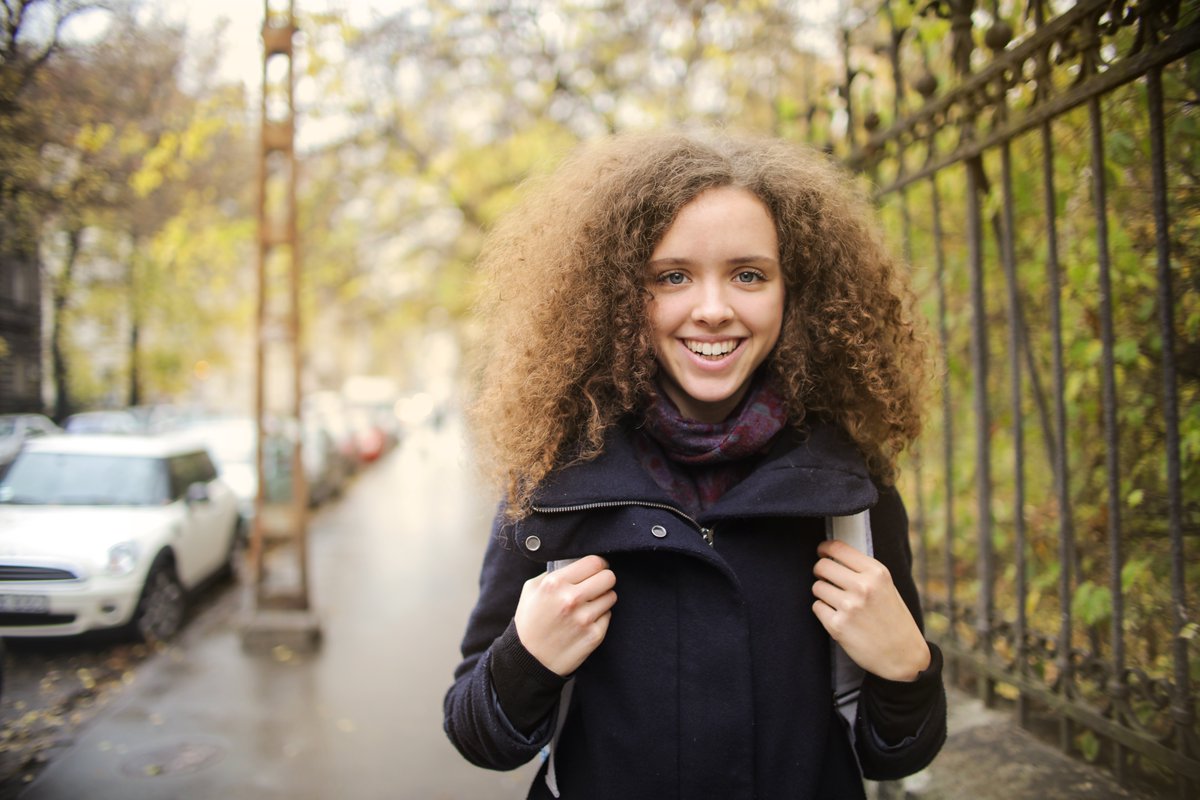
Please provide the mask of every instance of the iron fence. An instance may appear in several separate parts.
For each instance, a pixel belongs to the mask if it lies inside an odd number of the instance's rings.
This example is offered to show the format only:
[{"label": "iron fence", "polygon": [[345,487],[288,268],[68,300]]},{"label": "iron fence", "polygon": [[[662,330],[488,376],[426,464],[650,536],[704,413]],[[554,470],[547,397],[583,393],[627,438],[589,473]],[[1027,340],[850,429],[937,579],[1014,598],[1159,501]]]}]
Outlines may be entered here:
[{"label": "iron fence", "polygon": [[[1003,693],[1014,701],[1023,724],[1051,718],[1063,748],[1109,764],[1122,780],[1143,778],[1173,784],[1180,797],[1194,797],[1200,785],[1200,746],[1195,709],[1197,584],[1200,576],[1194,541],[1200,527],[1200,181],[1200,8],[1174,0],[1082,0],[1057,14],[1045,0],[977,8],[974,0],[887,1],[844,35],[845,77],[834,102],[808,110],[805,135],[826,142],[873,182],[881,207],[908,255],[939,352],[938,406],[912,468],[918,580],[923,584],[932,634],[944,649],[953,674],[972,675],[986,703]],[[939,92],[939,63],[955,78]]]}]

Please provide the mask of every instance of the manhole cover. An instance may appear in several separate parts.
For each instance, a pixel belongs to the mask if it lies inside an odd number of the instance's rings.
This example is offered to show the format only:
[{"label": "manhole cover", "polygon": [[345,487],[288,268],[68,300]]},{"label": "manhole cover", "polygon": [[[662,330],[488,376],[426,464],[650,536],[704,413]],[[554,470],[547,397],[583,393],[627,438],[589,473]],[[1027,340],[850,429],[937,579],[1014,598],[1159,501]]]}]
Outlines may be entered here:
[{"label": "manhole cover", "polygon": [[181,742],[160,746],[130,755],[121,763],[121,770],[125,775],[136,776],[180,775],[195,772],[206,767],[220,759],[223,753],[221,747],[210,743]]}]

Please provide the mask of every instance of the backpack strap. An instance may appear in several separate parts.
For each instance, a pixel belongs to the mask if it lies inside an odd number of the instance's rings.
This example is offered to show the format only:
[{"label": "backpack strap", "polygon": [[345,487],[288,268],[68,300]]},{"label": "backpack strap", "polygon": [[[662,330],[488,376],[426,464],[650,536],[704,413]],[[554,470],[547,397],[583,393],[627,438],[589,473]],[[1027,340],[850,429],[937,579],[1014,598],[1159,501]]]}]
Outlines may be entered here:
[{"label": "backpack strap", "polygon": [[[555,756],[559,739],[567,716],[574,684],[573,676],[563,685],[557,710],[554,730],[551,741],[546,749],[547,769],[545,776],[545,782],[553,798],[560,798],[560,792],[557,783]],[[566,566],[578,559],[565,559],[547,562],[547,573]]]},{"label": "backpack strap", "polygon": [[[855,742],[855,721],[864,670],[851,659],[837,642],[831,642],[833,694],[836,709],[846,721],[851,744]],[[853,515],[826,517],[826,538],[842,541],[873,558],[873,547],[868,510]]]}]

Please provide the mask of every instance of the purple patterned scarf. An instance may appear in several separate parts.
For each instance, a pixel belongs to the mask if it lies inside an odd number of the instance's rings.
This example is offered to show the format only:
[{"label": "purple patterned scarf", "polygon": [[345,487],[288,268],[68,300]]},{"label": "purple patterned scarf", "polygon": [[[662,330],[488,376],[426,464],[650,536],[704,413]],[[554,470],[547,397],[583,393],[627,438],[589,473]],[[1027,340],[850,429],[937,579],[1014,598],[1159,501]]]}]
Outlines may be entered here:
[{"label": "purple patterned scarf", "polygon": [[762,381],[755,381],[737,408],[721,423],[705,423],[683,417],[671,401],[660,391],[656,392],[646,413],[644,424],[635,438],[635,447],[639,462],[661,488],[693,516],[710,507],[727,491],[748,475],[786,422],[782,399]]}]

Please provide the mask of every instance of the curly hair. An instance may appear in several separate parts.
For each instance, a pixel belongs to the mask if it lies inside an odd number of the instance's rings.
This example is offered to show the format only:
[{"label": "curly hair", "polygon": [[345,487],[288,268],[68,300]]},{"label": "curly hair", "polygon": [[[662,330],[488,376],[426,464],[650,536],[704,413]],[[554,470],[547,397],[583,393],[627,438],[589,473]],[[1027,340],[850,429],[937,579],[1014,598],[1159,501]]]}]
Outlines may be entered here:
[{"label": "curly hair", "polygon": [[925,364],[924,338],[913,313],[913,298],[902,267],[885,248],[873,209],[849,175],[823,154],[784,140],[725,133],[660,132],[617,135],[581,146],[550,175],[526,182],[519,203],[490,232],[480,256],[481,294],[476,308],[481,340],[477,396],[470,410],[482,462],[506,494],[511,515],[526,514],[533,490],[553,469],[600,454],[606,431],[620,419],[646,407],[658,369],[647,317],[646,268],[652,252],[681,209],[707,189],[729,186],[747,189],[765,203],[777,227],[786,298],[780,338],[763,367],[785,404],[790,424],[802,431],[808,414],[839,424],[860,448],[878,481],[893,482],[899,453],[918,435]]}]

